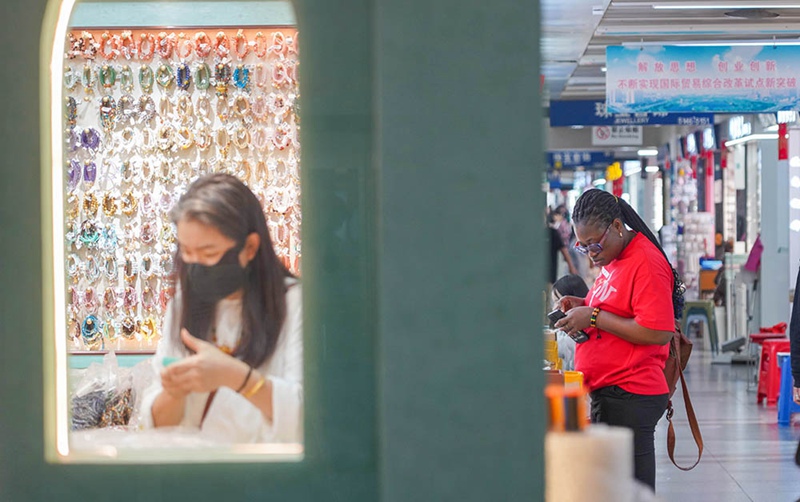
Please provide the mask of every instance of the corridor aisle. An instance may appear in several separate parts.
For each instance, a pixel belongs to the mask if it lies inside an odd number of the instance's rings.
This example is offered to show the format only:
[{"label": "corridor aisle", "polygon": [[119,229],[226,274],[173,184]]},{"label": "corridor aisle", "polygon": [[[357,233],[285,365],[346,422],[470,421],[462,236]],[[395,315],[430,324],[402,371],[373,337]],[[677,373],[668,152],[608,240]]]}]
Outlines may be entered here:
[{"label": "corridor aisle", "polygon": [[[778,427],[776,407],[756,406],[754,390],[747,391],[747,366],[710,364],[710,353],[695,349],[685,374],[705,444],[703,457],[699,465],[689,472],[680,471],[670,462],[666,448],[667,421],[663,417],[656,430],[657,470],[657,494],[666,502],[794,502],[800,498],[800,468],[793,462],[800,431],[800,414],[794,415],[794,426]],[[677,443],[676,459],[680,465],[691,464],[696,457],[696,450],[686,418],[682,397],[679,392],[674,396]]]}]

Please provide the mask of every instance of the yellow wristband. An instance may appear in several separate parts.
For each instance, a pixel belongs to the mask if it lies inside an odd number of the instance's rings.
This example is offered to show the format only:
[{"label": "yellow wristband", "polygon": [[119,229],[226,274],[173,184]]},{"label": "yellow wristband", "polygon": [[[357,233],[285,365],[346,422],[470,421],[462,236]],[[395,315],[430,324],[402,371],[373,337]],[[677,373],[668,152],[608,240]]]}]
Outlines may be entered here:
[{"label": "yellow wristband", "polygon": [[255,395],[265,383],[266,382],[266,378],[265,377],[261,377],[261,378],[250,390],[243,394],[244,397],[248,399]]}]

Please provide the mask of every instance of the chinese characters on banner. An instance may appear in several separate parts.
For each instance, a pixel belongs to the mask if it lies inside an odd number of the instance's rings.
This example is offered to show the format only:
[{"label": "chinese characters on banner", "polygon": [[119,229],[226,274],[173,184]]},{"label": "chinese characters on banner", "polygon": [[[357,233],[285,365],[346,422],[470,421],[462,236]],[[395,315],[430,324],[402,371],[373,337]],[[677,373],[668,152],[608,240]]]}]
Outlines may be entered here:
[{"label": "chinese characters on banner", "polygon": [[647,47],[613,47],[607,47],[607,110],[614,113],[671,112],[771,112],[800,108],[800,87],[797,82],[800,66],[800,46],[711,46],[695,47],[673,46]]}]

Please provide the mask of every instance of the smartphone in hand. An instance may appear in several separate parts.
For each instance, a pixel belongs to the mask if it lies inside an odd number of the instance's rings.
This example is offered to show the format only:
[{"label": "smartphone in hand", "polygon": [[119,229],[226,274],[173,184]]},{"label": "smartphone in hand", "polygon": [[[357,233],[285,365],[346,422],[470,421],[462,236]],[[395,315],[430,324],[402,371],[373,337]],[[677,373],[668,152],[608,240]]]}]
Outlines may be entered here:
[{"label": "smartphone in hand", "polygon": [[[547,314],[551,322],[551,327],[554,327],[554,324],[559,320],[567,316],[565,313],[559,309],[555,309]],[[569,336],[577,343],[582,343],[587,341],[590,337],[582,330],[575,334]]]}]

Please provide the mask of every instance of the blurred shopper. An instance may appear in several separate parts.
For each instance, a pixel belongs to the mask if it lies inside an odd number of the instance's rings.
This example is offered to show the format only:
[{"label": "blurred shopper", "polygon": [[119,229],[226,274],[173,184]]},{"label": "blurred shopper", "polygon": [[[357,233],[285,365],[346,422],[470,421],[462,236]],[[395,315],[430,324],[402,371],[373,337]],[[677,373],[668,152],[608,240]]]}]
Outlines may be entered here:
[{"label": "blurred shopper", "polygon": [[578,249],[589,256],[594,264],[603,269],[586,297],[564,296],[558,306],[568,314],[555,325],[569,334],[584,330],[591,338],[576,347],[575,365],[577,370],[582,371],[592,399],[591,412],[592,421],[631,428],[634,435],[635,478],[655,489],[655,462],[654,429],[667,406],[669,391],[663,371],[675,325],[675,319],[680,317],[683,307],[683,286],[655,237],[635,211],[624,201],[605,191],[593,189],[584,193],[577,201],[573,214]]},{"label": "blurred shopper", "polygon": [[[582,298],[586,297],[589,290],[583,279],[579,275],[571,274],[560,277],[553,285],[552,294],[553,303],[557,306],[560,299],[565,296],[574,296]],[[563,363],[562,369],[567,370],[574,370],[574,361],[576,342],[561,330],[556,330],[556,338],[559,358],[561,358]]]}]

